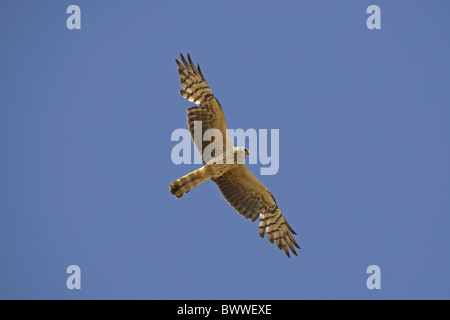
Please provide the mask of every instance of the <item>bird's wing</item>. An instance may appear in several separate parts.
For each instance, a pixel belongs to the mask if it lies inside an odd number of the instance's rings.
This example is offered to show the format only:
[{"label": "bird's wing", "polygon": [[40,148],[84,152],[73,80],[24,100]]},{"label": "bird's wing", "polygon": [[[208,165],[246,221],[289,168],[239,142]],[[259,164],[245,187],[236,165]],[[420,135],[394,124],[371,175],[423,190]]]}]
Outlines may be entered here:
[{"label": "bird's wing", "polygon": [[295,241],[292,234],[297,235],[292,228],[287,222],[283,215],[270,191],[252,174],[245,165],[239,165],[218,178],[211,179],[216,183],[224,197],[232,207],[236,209],[242,216],[253,221],[260,217],[259,228],[259,235],[263,238],[265,233],[271,244],[275,242],[280,250],[283,249],[288,257],[290,258],[289,249],[297,256],[294,246],[300,249],[299,245]]},{"label": "bird's wing", "polygon": [[[178,72],[180,76],[180,81],[182,88],[180,91],[181,96],[190,101],[198,105],[187,109],[188,127],[195,145],[202,158],[205,147],[212,142],[214,138],[210,141],[203,141],[203,135],[207,129],[216,129],[220,131],[222,135],[222,139],[223,153],[225,153],[225,148],[233,148],[233,146],[227,128],[223,111],[221,105],[215,97],[205,79],[202,73],[199,65],[195,66],[189,54],[187,55],[188,59],[187,61],[181,53],[180,56],[183,63],[175,59],[178,66]],[[194,132],[195,122],[201,122],[202,130],[194,137]]]}]

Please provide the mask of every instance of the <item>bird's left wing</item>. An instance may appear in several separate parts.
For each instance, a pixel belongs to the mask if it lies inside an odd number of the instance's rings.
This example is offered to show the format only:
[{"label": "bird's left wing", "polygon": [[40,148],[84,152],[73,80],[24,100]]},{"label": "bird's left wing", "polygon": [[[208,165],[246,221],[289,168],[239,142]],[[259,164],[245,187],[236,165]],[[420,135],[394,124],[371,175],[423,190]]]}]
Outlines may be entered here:
[{"label": "bird's left wing", "polygon": [[[198,105],[187,109],[188,126],[195,146],[203,159],[205,149],[215,138],[214,136],[211,141],[203,141],[203,137],[206,131],[210,129],[215,129],[219,130],[222,136],[222,153],[225,154],[227,148],[234,148],[228,132],[222,108],[205,79],[199,65],[195,66],[189,54],[187,61],[184,56],[180,54],[181,62],[175,59],[178,66],[178,73],[180,76],[180,82],[182,89],[180,93],[182,97]],[[201,123],[201,132],[195,133],[196,123]],[[212,157],[216,156],[213,150]]]},{"label": "bird's left wing", "polygon": [[242,164],[237,166],[218,178],[211,179],[216,183],[224,197],[233,208],[244,217],[253,221],[259,217],[259,235],[263,238],[265,233],[270,242],[276,244],[280,250],[283,249],[288,257],[290,258],[289,249],[297,256],[294,246],[301,249],[292,236],[297,234],[287,222],[270,191],[250,172],[246,166]]}]

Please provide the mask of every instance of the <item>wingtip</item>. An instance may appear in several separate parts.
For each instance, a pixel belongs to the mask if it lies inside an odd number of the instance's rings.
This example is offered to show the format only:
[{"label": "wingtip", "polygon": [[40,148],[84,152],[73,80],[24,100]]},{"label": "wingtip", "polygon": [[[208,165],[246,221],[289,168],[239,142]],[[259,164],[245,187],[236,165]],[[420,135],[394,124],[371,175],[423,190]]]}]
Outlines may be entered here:
[{"label": "wingtip", "polygon": [[189,64],[192,70],[195,74],[198,74],[198,71],[196,69],[195,64],[194,64],[192,59],[191,58],[189,52],[187,55]]},{"label": "wingtip", "polygon": [[297,247],[298,249],[302,249],[301,248],[298,244],[293,238],[292,240],[291,240],[295,247]]},{"label": "wingtip", "polygon": [[293,229],[287,222],[286,220],[286,225],[291,233],[295,235],[297,235],[297,234]]}]

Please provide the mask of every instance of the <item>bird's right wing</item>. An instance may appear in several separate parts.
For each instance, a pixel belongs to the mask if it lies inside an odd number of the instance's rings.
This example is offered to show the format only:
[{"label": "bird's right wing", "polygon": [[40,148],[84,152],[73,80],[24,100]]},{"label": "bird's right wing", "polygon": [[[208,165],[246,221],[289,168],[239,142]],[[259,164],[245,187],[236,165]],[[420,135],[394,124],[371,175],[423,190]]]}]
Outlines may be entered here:
[{"label": "bird's right wing", "polygon": [[270,191],[250,172],[246,166],[242,164],[235,167],[218,178],[213,178],[212,181],[216,183],[223,196],[236,211],[244,217],[253,221],[259,217],[259,235],[263,238],[266,233],[270,243],[276,243],[279,249],[283,249],[288,257],[290,258],[289,249],[297,256],[294,246],[301,249],[292,236],[297,234],[287,222]]},{"label": "bird's right wing", "polygon": [[[188,127],[195,145],[203,160],[203,155],[205,147],[213,141],[203,141],[203,136],[206,130],[211,129],[218,129],[222,135],[222,140],[223,152],[225,155],[225,149],[233,147],[227,128],[223,111],[221,105],[215,97],[205,79],[202,73],[199,65],[195,66],[188,53],[188,62],[181,53],[180,56],[183,63],[175,59],[178,66],[178,72],[180,76],[180,81],[182,88],[179,93],[186,99],[198,105],[187,109]],[[195,122],[201,122],[201,130],[196,137],[194,134]]]}]

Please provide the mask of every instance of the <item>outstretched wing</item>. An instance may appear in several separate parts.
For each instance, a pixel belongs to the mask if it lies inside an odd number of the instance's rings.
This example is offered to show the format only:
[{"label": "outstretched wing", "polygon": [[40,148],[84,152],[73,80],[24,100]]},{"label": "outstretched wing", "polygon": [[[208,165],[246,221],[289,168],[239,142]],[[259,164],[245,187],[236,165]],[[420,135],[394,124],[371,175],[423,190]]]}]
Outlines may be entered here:
[{"label": "outstretched wing", "polygon": [[245,165],[239,165],[218,178],[212,179],[217,185],[219,189],[227,201],[232,206],[244,217],[253,221],[260,217],[259,228],[259,235],[263,238],[265,233],[271,244],[275,242],[279,249],[283,249],[288,257],[290,258],[289,249],[297,256],[294,246],[301,249],[292,236],[297,234],[287,222],[277,204],[272,194],[248,169]]},{"label": "outstretched wing", "polygon": [[[180,76],[180,81],[182,88],[180,91],[181,96],[190,101],[198,105],[187,109],[188,127],[195,145],[202,158],[205,147],[213,141],[203,141],[203,135],[207,129],[218,129],[222,135],[222,144],[224,153],[226,148],[233,148],[232,143],[227,128],[223,111],[220,104],[213,94],[202,73],[199,65],[195,66],[188,53],[188,62],[181,53],[180,56],[183,63],[175,59],[178,66],[178,72]],[[194,135],[195,122],[201,122],[201,129]]]}]

